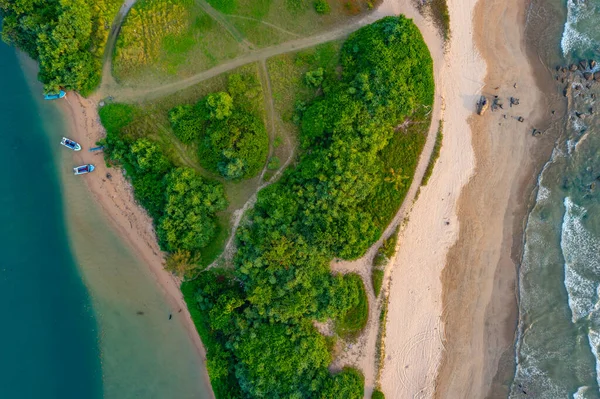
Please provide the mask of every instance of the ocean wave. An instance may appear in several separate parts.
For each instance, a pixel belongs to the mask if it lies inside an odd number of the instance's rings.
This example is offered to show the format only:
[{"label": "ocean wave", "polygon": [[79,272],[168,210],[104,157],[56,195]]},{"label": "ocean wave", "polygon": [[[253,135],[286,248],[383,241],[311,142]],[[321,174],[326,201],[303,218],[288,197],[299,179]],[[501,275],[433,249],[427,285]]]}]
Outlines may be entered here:
[{"label": "ocean wave", "polygon": [[600,261],[599,257],[600,249],[600,241],[591,235],[582,224],[582,219],[586,213],[584,208],[576,204],[567,196],[564,201],[565,209],[562,226],[560,244],[564,259],[564,283],[568,296],[568,301],[572,314],[572,319],[574,323],[590,315],[596,308],[599,296],[598,291],[600,287]]},{"label": "ocean wave", "polygon": [[569,397],[569,392],[566,387],[559,385],[559,381],[555,381],[537,365],[537,359],[533,356],[527,356],[527,360],[523,360],[518,364],[515,377],[509,393],[509,398],[522,398],[524,390],[529,396],[543,398],[565,398]]},{"label": "ocean wave", "polygon": [[577,390],[573,395],[572,399],[585,399],[592,398],[596,396],[596,393],[588,386],[582,386],[577,389]]},{"label": "ocean wave", "polygon": [[599,351],[598,349],[600,345],[600,333],[594,330],[590,329],[588,333],[588,341],[592,352],[595,358],[596,362],[596,380],[600,386],[600,364]]},{"label": "ocean wave", "polygon": [[565,23],[561,40],[561,48],[564,56],[566,56],[577,48],[585,50],[594,46],[594,42],[592,38],[577,29],[577,23],[582,20],[589,18],[594,18],[594,10],[587,6],[586,2],[581,1],[567,0],[567,19]]},{"label": "ocean wave", "polygon": [[573,323],[587,317],[595,309],[598,286],[598,283],[584,277],[579,274],[567,264],[565,266],[565,271],[564,284],[567,291],[569,307],[571,310]]}]

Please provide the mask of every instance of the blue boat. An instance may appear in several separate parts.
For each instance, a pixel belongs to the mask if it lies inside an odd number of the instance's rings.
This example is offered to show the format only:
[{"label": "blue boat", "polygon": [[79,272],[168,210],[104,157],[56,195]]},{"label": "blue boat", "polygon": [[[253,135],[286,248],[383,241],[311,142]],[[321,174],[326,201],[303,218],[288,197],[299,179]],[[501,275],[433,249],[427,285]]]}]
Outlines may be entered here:
[{"label": "blue boat", "polygon": [[58,99],[62,98],[66,96],[66,92],[62,90],[59,90],[61,91],[57,94],[45,94],[44,97],[45,100],[51,100]]},{"label": "blue boat", "polygon": [[73,168],[74,172],[75,175],[79,175],[86,174],[91,172],[95,169],[94,165],[90,164],[85,164],[87,165],[76,166],[78,167]]},{"label": "blue boat", "polygon": [[81,149],[81,145],[76,142],[65,137],[63,137],[60,144],[66,147],[75,151],[80,151]]}]

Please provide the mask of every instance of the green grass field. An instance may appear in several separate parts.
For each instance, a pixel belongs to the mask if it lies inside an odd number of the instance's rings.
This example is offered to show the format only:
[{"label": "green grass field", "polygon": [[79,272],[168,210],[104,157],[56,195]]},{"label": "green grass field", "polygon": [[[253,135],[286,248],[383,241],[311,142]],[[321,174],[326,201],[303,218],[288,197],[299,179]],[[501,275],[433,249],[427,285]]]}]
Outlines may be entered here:
[{"label": "green grass field", "polygon": [[258,47],[262,47],[282,42],[296,38],[308,36],[326,30],[331,27],[348,21],[357,15],[366,12],[370,9],[369,2],[364,0],[328,0],[330,12],[326,14],[320,14],[315,11],[314,0],[207,0],[212,7],[227,16],[227,20],[241,32],[249,42]]},{"label": "green grass field", "polygon": [[225,60],[233,58],[240,54],[243,50],[234,36],[210,16],[193,0],[140,0],[131,10],[123,24],[117,42],[113,59],[113,74],[122,84],[151,84],[157,81],[173,80],[186,77],[215,66]]}]

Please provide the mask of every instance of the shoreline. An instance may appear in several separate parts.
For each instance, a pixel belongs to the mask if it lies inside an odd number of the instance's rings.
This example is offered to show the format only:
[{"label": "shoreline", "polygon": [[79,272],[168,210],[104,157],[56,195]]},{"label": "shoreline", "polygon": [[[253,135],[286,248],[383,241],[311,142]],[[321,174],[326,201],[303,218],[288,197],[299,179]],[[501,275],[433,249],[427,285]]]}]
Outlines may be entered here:
[{"label": "shoreline", "polygon": [[[172,310],[173,318],[182,323],[203,364],[206,365],[206,352],[194,325],[179,287],[181,282],[163,268],[164,256],[158,245],[151,218],[135,201],[132,187],[120,170],[107,167],[102,153],[89,153],[86,149],[96,146],[96,142],[105,136],[105,131],[100,122],[95,102],[84,98],[72,91],[58,107],[64,118],[70,137],[81,144],[84,150],[73,153],[73,159],[79,163],[94,163],[96,169],[93,175],[84,176],[86,187],[110,225],[131,250],[136,257],[147,266],[146,271],[148,271]],[[206,366],[202,377],[210,388],[210,395],[214,398]]]},{"label": "shoreline", "polygon": [[[445,352],[437,379],[436,397],[506,397],[515,366],[515,344],[518,314],[517,272],[523,248],[523,232],[537,177],[554,144],[553,137],[534,138],[531,134],[532,128],[545,130],[549,124],[549,96],[540,86],[545,77],[546,71],[527,46],[526,19],[529,5],[511,1],[503,4],[477,3],[473,22],[476,47],[488,66],[483,93],[504,98],[511,96],[521,99],[520,105],[488,113],[483,117],[472,116],[468,121],[473,133],[473,146],[476,159],[475,175],[463,189],[458,204],[458,215],[461,225],[459,240],[449,251],[446,266],[442,274],[445,331],[447,342],[451,343]],[[513,119],[517,115],[526,118],[521,124]],[[508,119],[502,118],[502,114],[509,114]]]}]

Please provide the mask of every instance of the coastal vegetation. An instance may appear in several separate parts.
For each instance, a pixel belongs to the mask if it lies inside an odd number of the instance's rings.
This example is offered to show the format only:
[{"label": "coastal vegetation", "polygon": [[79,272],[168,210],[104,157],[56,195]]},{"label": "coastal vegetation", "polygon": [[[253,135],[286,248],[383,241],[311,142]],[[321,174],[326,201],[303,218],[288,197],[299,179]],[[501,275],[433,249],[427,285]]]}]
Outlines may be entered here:
[{"label": "coastal vegetation", "polygon": [[395,254],[398,236],[398,227],[390,236],[390,237],[383,241],[382,245],[378,249],[373,261],[371,278],[376,298],[378,296],[381,290],[385,272],[385,268]]},{"label": "coastal vegetation", "polygon": [[450,26],[450,21],[449,10],[447,0],[429,0],[425,1],[417,0],[414,3],[416,7],[422,15],[431,19],[433,23],[437,28],[441,37],[443,38],[446,43],[449,41],[451,33]]},{"label": "coastal vegetation", "polygon": [[56,0],[52,1],[42,0],[16,0],[14,1],[0,1],[0,16],[3,21],[2,32],[2,39],[9,44],[14,45],[39,62],[40,71],[37,78],[44,84],[44,91],[48,93],[57,93],[61,88],[78,91],[85,95],[89,94],[100,84],[101,62],[111,24],[121,4],[121,0]]},{"label": "coastal vegetation", "polygon": [[[256,182],[239,181],[253,176],[267,163],[268,137],[264,127],[264,99],[256,65],[251,64],[169,96],[134,105],[118,103],[110,103],[99,109],[101,120],[108,133],[104,143],[108,163],[123,166],[132,182],[136,198],[148,211],[155,223],[162,248],[170,253],[166,264],[166,268],[182,276],[194,275],[201,268],[213,262],[223,250],[228,234],[227,228],[232,212],[243,204],[255,188]],[[182,199],[208,195],[202,188],[215,184],[232,205],[225,208],[222,203],[205,213],[213,216],[196,230],[198,246],[192,249],[183,234],[162,234],[161,225],[171,229],[176,225],[194,232],[194,227],[167,219],[161,224],[165,210],[164,197],[174,194]],[[199,186],[197,179],[189,180],[187,186],[177,186],[183,191],[179,193],[169,191],[168,181],[147,169],[130,173],[127,159],[131,142],[151,142],[157,154],[170,166],[192,170],[205,183]],[[214,164],[210,164],[202,157],[212,148],[202,143],[211,138],[210,133],[220,134],[225,140],[216,141],[221,151],[234,156],[218,158],[222,155],[214,150]],[[239,114],[245,124],[240,127],[228,122]],[[241,164],[237,170],[228,166],[222,158],[235,166]],[[238,175],[226,174],[227,171],[242,172]],[[178,207],[177,203],[173,202],[173,209]],[[189,215],[190,221],[195,216]]]},{"label": "coastal vegetation", "polygon": [[436,135],[436,139],[433,150],[431,154],[429,162],[421,182],[421,186],[426,186],[430,178],[437,160],[439,158],[441,150],[443,139],[443,122],[444,121],[440,120],[438,130]]},{"label": "coastal vegetation", "polygon": [[[424,141],[396,128],[408,117],[432,105],[433,95],[432,61],[420,34],[411,21],[401,17],[383,19],[352,34],[343,45],[339,59],[340,73],[322,81],[320,93],[297,112],[300,126],[300,155],[295,167],[288,169],[279,181],[260,191],[255,206],[237,232],[237,249],[232,270],[226,271],[211,269],[185,285],[186,300],[193,305],[200,333],[208,336],[208,370],[217,397],[255,396],[260,397],[363,397],[363,378],[356,370],[346,369],[332,376],[327,369],[332,355],[326,338],[316,330],[311,320],[344,322],[353,329],[361,328],[368,306],[362,281],[357,275],[332,275],[328,264],[335,258],[354,259],[362,255],[370,245],[378,239],[390,216],[378,217],[380,210],[368,203],[376,199],[379,203],[392,202],[391,208],[397,209],[409,184]],[[387,167],[392,161],[402,179],[393,175]],[[397,166],[393,158],[401,158],[406,169]],[[393,157],[387,152],[389,147],[396,151]]]},{"label": "coastal vegetation", "polygon": [[171,253],[167,263],[169,268],[184,277],[192,274],[202,254],[202,250],[215,238],[219,227],[215,218],[216,213],[225,209],[227,206],[222,183],[201,177],[193,168],[175,166],[163,153],[158,143],[150,139],[129,134],[127,128],[133,121],[136,111],[133,106],[122,104],[108,104],[99,110],[101,120],[107,131],[107,135],[103,142],[107,161],[124,169],[133,186],[135,198],[148,212],[154,221],[160,245],[162,249]]},{"label": "coastal vegetation", "polygon": [[385,395],[381,391],[376,389],[372,392],[371,399],[385,399]]},{"label": "coastal vegetation", "polygon": [[201,8],[197,1],[191,0],[138,0],[126,17],[120,31],[116,45],[113,61],[113,73],[118,80],[129,83],[173,77],[184,77],[201,70],[213,67],[223,60],[235,57],[241,50],[235,38],[222,26]]}]

